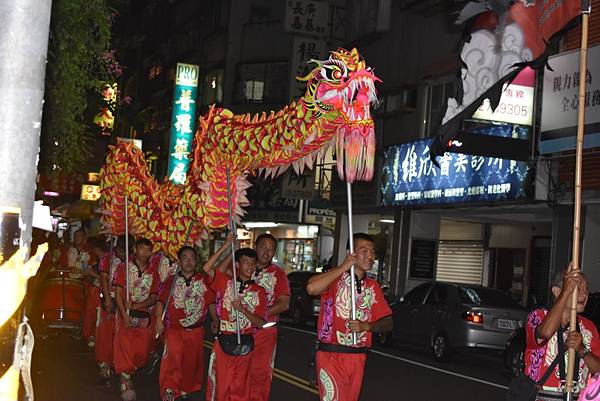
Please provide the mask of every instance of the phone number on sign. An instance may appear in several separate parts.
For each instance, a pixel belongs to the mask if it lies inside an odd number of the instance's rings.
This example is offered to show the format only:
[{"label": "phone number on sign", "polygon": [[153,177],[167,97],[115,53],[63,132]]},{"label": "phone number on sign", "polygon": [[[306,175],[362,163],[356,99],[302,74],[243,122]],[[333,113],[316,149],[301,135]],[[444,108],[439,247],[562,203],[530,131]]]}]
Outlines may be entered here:
[{"label": "phone number on sign", "polygon": [[526,117],[528,116],[529,110],[528,112],[529,107],[527,105],[523,105],[508,103],[501,102],[496,109],[495,112],[492,109],[489,101],[485,101],[478,109],[479,112],[490,113],[498,114],[497,113],[517,116]]}]

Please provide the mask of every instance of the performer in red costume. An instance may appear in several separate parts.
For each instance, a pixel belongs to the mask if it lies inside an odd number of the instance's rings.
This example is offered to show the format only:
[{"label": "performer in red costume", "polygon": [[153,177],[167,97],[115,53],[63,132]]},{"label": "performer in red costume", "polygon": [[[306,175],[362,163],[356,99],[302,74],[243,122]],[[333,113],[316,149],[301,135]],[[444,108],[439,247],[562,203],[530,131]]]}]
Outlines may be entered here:
[{"label": "performer in red costume", "polygon": [[[216,309],[220,324],[218,337],[213,345],[213,349],[209,363],[206,398],[209,401],[249,401],[250,393],[249,371],[252,356],[253,336],[254,332],[265,325],[266,305],[266,291],[252,280],[256,267],[257,256],[255,251],[249,248],[238,249],[235,254],[237,278],[237,283],[228,275],[213,267],[220,256],[230,245],[234,238],[230,235],[225,242],[213,256],[205,263],[204,270],[210,278],[209,282],[216,295]],[[236,326],[236,313],[238,318],[241,341],[241,346],[237,343]],[[238,293],[235,301],[235,292]]]},{"label": "performer in red costume", "polygon": [[[152,254],[152,244],[147,238],[141,238],[136,241],[134,248],[134,260],[130,260],[128,269],[123,262],[118,267],[115,279],[116,293],[116,302],[119,313],[114,344],[114,364],[115,372],[120,376],[121,396],[126,401],[135,400],[136,394],[133,388],[132,375],[137,369],[146,365],[154,336],[150,323],[150,316],[149,309],[156,301],[159,281],[158,272],[152,268],[149,262]],[[129,279],[129,297],[126,296],[126,273]]]},{"label": "performer in red costume", "polygon": [[[255,248],[258,258],[254,279],[256,283],[265,289],[267,296],[267,322],[277,323],[280,313],[284,312],[289,308],[290,294],[289,282],[283,269],[273,263],[273,259],[277,245],[276,239],[270,234],[260,234],[255,243]],[[255,343],[251,361],[250,374],[250,401],[268,401],[270,392],[277,341],[278,328],[274,325],[271,327],[255,331]]]},{"label": "performer in red costume", "polygon": [[[375,259],[374,240],[368,235],[361,232],[353,235],[355,254],[349,254],[341,265],[321,274],[311,277],[307,285],[307,292],[311,295],[321,295],[321,310],[319,316],[317,337],[318,341],[316,363],[320,400],[357,401],[361,390],[367,348],[371,347],[372,333],[391,331],[393,323],[390,309],[376,280],[366,277],[366,272],[371,269]],[[355,265],[356,285],[356,320],[351,319],[351,306],[352,292],[350,272],[351,266]],[[353,340],[353,333],[356,333],[356,345]]]},{"label": "performer in red costume", "polygon": [[96,343],[95,330],[98,317],[98,309],[100,305],[101,288],[99,267],[100,259],[108,253],[104,241],[98,237],[91,237],[87,242],[92,253],[92,260],[95,262],[83,271],[87,277],[86,282],[87,293],[83,319],[82,332],[83,337],[86,339],[88,347],[94,348]]},{"label": "performer in red costume", "polygon": [[[159,379],[161,396],[163,401],[172,401],[181,396],[200,391],[204,374],[204,323],[209,305],[214,302],[214,293],[208,287],[207,276],[196,271],[197,257],[195,249],[189,246],[183,246],[178,253],[179,266],[181,270],[175,275],[167,279],[162,288],[155,310],[156,330],[159,335],[165,332],[164,337],[165,348],[161,362]],[[162,317],[165,306],[167,310],[164,323]]]},{"label": "performer in red costume", "polygon": [[102,289],[101,308],[96,330],[96,343],[95,352],[96,360],[100,368],[100,373],[104,380],[104,385],[110,386],[110,378],[113,368],[113,347],[116,325],[116,317],[115,288],[113,284],[113,280],[118,266],[125,260],[125,236],[119,237],[111,255],[110,253],[104,255],[100,261],[101,289]]}]

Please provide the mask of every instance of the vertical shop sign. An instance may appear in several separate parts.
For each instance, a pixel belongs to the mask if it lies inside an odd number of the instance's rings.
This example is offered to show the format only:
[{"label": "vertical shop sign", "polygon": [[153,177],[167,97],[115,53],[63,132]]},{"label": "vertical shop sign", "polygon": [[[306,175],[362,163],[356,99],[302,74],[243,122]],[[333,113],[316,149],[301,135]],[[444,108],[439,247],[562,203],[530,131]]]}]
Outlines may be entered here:
[{"label": "vertical shop sign", "polygon": [[325,36],[327,28],[329,11],[329,4],[326,2],[306,1],[288,0],[286,3],[285,23],[284,30],[291,33],[321,37]]},{"label": "vertical shop sign", "polygon": [[294,100],[304,95],[306,88],[306,83],[300,81],[296,78],[306,76],[316,65],[307,63],[312,59],[321,60],[325,59],[325,43],[323,40],[301,37],[294,37],[293,48],[290,83],[290,99]]},{"label": "vertical shop sign", "polygon": [[169,152],[168,179],[177,184],[184,184],[186,180],[189,163],[188,156],[191,150],[194,130],[197,93],[197,89],[199,77],[199,65],[177,63],[173,107]]}]

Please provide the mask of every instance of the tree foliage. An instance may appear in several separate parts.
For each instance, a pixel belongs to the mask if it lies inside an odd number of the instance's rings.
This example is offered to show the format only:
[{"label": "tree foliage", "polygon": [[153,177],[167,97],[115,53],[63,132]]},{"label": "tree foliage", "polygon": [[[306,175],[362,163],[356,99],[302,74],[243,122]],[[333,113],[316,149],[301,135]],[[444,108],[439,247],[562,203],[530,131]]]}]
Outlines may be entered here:
[{"label": "tree foliage", "polygon": [[115,79],[114,52],[110,51],[112,11],[105,0],[53,0],[45,86],[45,98],[41,142],[41,157],[40,170],[46,172],[59,171],[68,172],[78,170],[84,163],[89,154],[90,127],[91,121],[85,117],[87,97],[91,90],[95,90],[105,81]]}]

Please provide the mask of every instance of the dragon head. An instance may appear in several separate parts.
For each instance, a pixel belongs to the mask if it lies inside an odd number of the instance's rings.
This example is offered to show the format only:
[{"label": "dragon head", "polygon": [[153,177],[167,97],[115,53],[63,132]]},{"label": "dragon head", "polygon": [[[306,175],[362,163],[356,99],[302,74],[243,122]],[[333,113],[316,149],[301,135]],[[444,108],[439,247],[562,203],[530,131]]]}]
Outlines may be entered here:
[{"label": "dragon head", "polygon": [[337,166],[339,177],[350,182],[357,180],[370,181],[374,170],[375,142],[374,124],[370,110],[371,104],[377,102],[375,82],[380,81],[355,48],[350,51],[340,49],[331,52],[329,58],[325,60],[309,60],[317,66],[305,76],[297,79],[307,82],[307,91],[303,98],[305,106],[325,119],[336,131],[336,146]]}]

